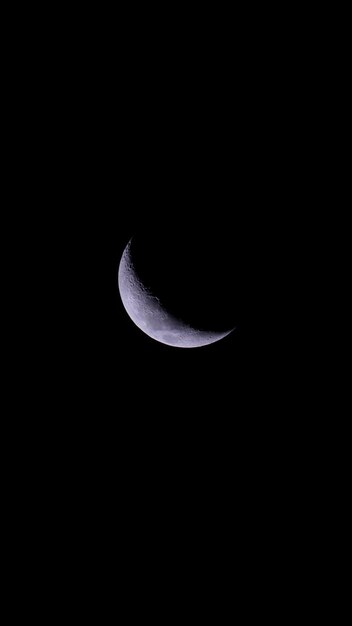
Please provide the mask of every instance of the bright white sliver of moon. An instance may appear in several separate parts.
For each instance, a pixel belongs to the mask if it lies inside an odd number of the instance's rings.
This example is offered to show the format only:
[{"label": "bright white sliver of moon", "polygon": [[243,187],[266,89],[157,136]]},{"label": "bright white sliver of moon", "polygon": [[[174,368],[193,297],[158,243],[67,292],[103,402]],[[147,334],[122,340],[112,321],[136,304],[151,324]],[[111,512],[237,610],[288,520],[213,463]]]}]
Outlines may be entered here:
[{"label": "bright white sliver of moon", "polygon": [[196,329],[173,316],[162,305],[159,299],[148,290],[139,278],[134,265],[131,252],[131,239],[123,252],[118,271],[118,286],[122,302],[129,316],[136,326],[150,337],[166,345],[185,348],[201,347],[218,341],[231,333],[233,328],[225,332],[205,331]]}]

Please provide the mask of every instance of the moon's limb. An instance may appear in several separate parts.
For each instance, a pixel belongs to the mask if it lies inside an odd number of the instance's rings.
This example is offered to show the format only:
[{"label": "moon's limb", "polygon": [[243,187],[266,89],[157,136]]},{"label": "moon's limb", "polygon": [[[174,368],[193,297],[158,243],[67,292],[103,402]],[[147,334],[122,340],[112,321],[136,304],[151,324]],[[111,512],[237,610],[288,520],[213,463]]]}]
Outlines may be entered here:
[{"label": "moon's limb", "polygon": [[185,348],[204,346],[218,341],[231,333],[233,328],[225,332],[205,331],[196,329],[173,316],[162,305],[159,299],[148,290],[137,275],[131,255],[131,239],[123,252],[118,271],[118,285],[122,302],[130,318],[145,334],[158,341],[167,345]]}]

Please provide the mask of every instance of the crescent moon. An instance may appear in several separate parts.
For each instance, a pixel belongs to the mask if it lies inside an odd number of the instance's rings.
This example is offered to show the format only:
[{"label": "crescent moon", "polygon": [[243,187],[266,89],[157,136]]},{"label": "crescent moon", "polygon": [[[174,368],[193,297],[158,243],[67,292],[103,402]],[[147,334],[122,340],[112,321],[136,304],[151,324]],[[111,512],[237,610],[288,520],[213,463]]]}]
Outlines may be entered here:
[{"label": "crescent moon", "polygon": [[133,262],[131,251],[131,239],[123,252],[118,271],[118,286],[122,302],[129,316],[136,326],[153,339],[169,346],[184,348],[192,348],[204,346],[221,340],[232,332],[234,328],[224,332],[206,331],[195,328],[177,318],[164,307],[157,296],[152,293],[143,283],[138,275]]}]

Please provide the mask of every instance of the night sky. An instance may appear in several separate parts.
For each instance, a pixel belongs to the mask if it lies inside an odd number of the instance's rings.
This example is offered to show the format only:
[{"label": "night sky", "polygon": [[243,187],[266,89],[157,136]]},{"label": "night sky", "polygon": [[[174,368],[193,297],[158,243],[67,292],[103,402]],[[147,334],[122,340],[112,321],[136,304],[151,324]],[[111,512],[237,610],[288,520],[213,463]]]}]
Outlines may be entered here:
[{"label": "night sky", "polygon": [[[11,590],[11,610],[53,611],[74,614],[64,601],[77,601],[77,615],[97,604],[97,624],[111,623],[102,616],[110,603],[113,616],[134,616],[136,609],[161,623],[199,621],[201,608],[213,624],[226,624],[229,616],[247,624],[256,609],[261,617],[278,615],[280,599],[291,617],[300,600],[312,598],[313,614],[330,596],[330,574],[344,569],[329,566],[328,553],[346,555],[339,545],[342,503],[349,504],[342,478],[349,475],[341,444],[349,420],[329,376],[344,361],[328,354],[329,341],[347,353],[330,312],[342,312],[328,281],[345,295],[337,280],[343,265],[334,249],[344,228],[342,218],[335,241],[329,224],[347,200],[338,201],[339,181],[332,178],[330,162],[345,161],[346,134],[340,107],[347,101],[327,79],[328,70],[346,90],[348,82],[340,59],[349,57],[332,39],[332,29],[340,40],[342,17],[333,26],[319,24],[320,8],[309,22],[308,9],[259,6],[206,7],[157,6],[120,3],[115,6],[53,7],[16,6],[12,26],[4,19],[4,71],[9,75],[9,88],[4,82],[4,131],[11,139],[5,147],[4,217],[11,216],[15,226],[4,224],[4,277],[12,282],[20,303],[4,300],[14,319],[13,328],[4,321],[4,343],[10,343],[11,359],[4,358],[5,375],[10,373],[9,402],[4,404],[4,491],[10,494],[9,504],[4,500],[4,544],[10,555],[5,581]],[[122,253],[132,236],[138,243],[138,267],[160,289],[171,310],[206,329],[236,326],[229,336],[206,347],[185,349],[160,344],[137,328],[123,309],[116,278]],[[342,148],[329,147],[329,133],[342,141]],[[318,569],[328,588],[323,603]],[[182,600],[193,600],[193,612],[183,607]],[[214,602],[212,620],[207,607]],[[144,261],[145,248],[153,253]]]},{"label": "night sky", "polygon": [[[20,514],[10,505],[5,513],[17,518],[17,538],[8,541],[15,574],[34,581],[38,602],[47,595],[32,574],[37,563],[49,585],[55,587],[49,568],[58,569],[56,610],[65,594],[74,596],[81,583],[83,596],[77,595],[80,615],[101,584],[97,624],[109,595],[116,615],[125,596],[129,616],[137,604],[148,617],[163,597],[172,609],[183,595],[193,596],[197,581],[203,597],[194,601],[207,610],[207,586],[220,586],[213,623],[226,623],[219,612],[225,595],[230,602],[230,616],[237,616],[237,596],[244,598],[246,618],[254,604],[264,616],[267,597],[275,604],[288,584],[282,572],[296,560],[299,570],[291,589],[299,596],[302,574],[307,570],[306,594],[314,577],[308,563],[325,559],[325,537],[317,538],[328,508],[325,496],[327,484],[334,491],[339,480],[331,479],[332,454],[329,439],[337,410],[325,411],[325,388],[319,373],[328,361],[324,343],[336,333],[326,312],[332,299],[324,278],[336,279],[331,265],[322,269],[316,242],[333,258],[330,239],[319,234],[324,206],[329,221],[337,202],[327,201],[318,152],[324,161],[325,121],[318,114],[325,96],[312,98],[320,51],[317,46],[309,63],[296,29],[289,41],[290,16],[277,27],[277,7],[265,25],[257,7],[248,6],[248,16],[224,16],[203,26],[203,6],[193,22],[185,17],[160,20],[161,9],[143,8],[153,23],[148,28],[140,7],[131,6],[132,17],[111,17],[94,7],[45,23],[38,18],[38,36],[24,23],[29,45],[23,52],[18,46],[19,68],[12,75],[15,124],[5,123],[10,132],[13,155],[24,164],[24,174],[16,166],[10,208],[26,245],[25,260],[20,259],[14,288],[21,294],[16,325],[29,340],[23,352],[12,350],[15,383],[7,419],[14,433],[4,476],[18,474],[18,482],[9,488]],[[160,289],[171,310],[202,328],[236,328],[228,337],[205,347],[185,349],[160,344],[137,328],[123,308],[116,279],[121,255],[132,236],[138,243],[138,267]],[[18,559],[12,551],[21,540],[33,550],[33,557]],[[314,523],[311,512],[320,489],[323,504]],[[323,295],[314,310],[311,306],[320,280]],[[9,255],[10,264],[21,248],[18,238]],[[39,562],[37,545],[43,545],[44,565]],[[265,597],[258,601],[254,578]],[[267,574],[272,565],[279,583]],[[315,538],[318,558],[310,551]],[[177,597],[167,600],[171,587]],[[144,262],[144,249],[153,252]],[[319,188],[325,201],[317,202]]]},{"label": "night sky", "polygon": [[[159,458],[160,475],[164,472],[163,462],[174,464],[182,473],[188,462],[240,464],[258,469],[275,445],[278,430],[283,427],[281,410],[289,402],[284,390],[291,383],[289,369],[297,304],[290,291],[295,257],[295,234],[299,220],[294,151],[287,149],[297,131],[287,123],[291,111],[282,99],[284,78],[278,88],[274,70],[265,74],[262,58],[249,51],[244,64],[222,55],[223,63],[189,63],[186,57],[131,53],[127,61],[118,56],[118,62],[104,49],[100,54],[106,63],[91,67],[72,87],[76,94],[74,105],[61,116],[60,139],[66,151],[59,193],[61,203],[69,199],[67,229],[74,250],[73,303],[65,310],[70,348],[67,359],[79,415],[87,415],[88,437],[99,442],[97,454],[114,460],[115,446],[134,468],[148,468],[151,457]],[[122,252],[130,238],[137,233],[146,242],[154,238],[177,251],[187,247],[190,260],[200,246],[208,268],[223,255],[224,273],[211,275],[212,283],[225,298],[224,315],[237,329],[226,339],[201,349],[182,350],[163,345],[144,335],[131,321],[122,306],[117,287],[117,271]],[[278,59],[276,71],[282,76],[282,67]]]},{"label": "night sky", "polygon": [[[255,35],[250,20],[245,34],[241,26],[217,43],[203,33],[208,45],[187,45],[176,38],[167,51],[168,32],[158,44],[154,38],[139,39],[134,29],[119,38],[114,29],[98,31],[72,30],[72,49],[65,42],[65,54],[38,56],[46,66],[38,78],[44,94],[40,105],[33,105],[28,146],[38,145],[38,163],[32,153],[27,156],[35,163],[35,176],[29,176],[27,195],[38,202],[31,189],[38,188],[46,210],[45,241],[49,252],[55,247],[54,301],[45,305],[43,319],[56,318],[48,325],[43,396],[49,400],[44,423],[37,421],[38,440],[57,476],[48,473],[52,494],[56,483],[76,510],[89,505],[100,529],[107,527],[105,547],[109,550],[112,536],[130,537],[134,549],[144,550],[150,544],[149,533],[163,533],[172,519],[200,540],[202,521],[216,518],[231,538],[235,524],[240,538],[249,532],[252,546],[259,530],[264,531],[265,510],[285,507],[284,496],[297,473],[296,444],[309,440],[297,389],[302,387],[302,363],[305,359],[297,330],[304,316],[305,297],[299,297],[296,271],[301,262],[302,238],[307,231],[301,199],[304,195],[303,157],[300,148],[304,135],[290,90],[289,61]],[[134,325],[123,307],[117,287],[117,271],[122,252],[132,236],[161,245],[172,260],[173,280],[180,264],[190,296],[196,288],[204,325],[218,316],[236,328],[232,334],[215,344],[197,349],[178,349],[153,341]],[[54,282],[49,262],[43,291]],[[41,140],[33,115],[37,115],[43,128]],[[181,533],[174,540],[176,549],[182,544]],[[182,306],[171,290],[174,307]],[[167,264],[162,272],[167,285]]]}]

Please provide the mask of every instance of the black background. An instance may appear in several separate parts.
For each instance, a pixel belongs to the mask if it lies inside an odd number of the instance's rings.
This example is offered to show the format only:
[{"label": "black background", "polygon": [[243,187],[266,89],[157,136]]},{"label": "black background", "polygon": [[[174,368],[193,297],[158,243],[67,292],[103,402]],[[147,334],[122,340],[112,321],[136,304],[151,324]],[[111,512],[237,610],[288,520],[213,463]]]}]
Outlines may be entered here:
[{"label": "black background", "polygon": [[[57,399],[70,410],[66,435],[75,442],[72,449],[89,453],[100,462],[127,464],[130,479],[136,471],[137,482],[154,467],[159,480],[168,480],[167,469],[186,480],[192,464],[206,474],[219,467],[218,485],[230,484],[240,466],[246,467],[246,476],[262,474],[276,457],[275,468],[294,445],[290,422],[285,417],[295,403],[294,381],[301,385],[296,357],[299,352],[296,329],[304,308],[302,297],[298,300],[296,269],[300,266],[305,234],[305,216],[299,203],[305,191],[305,160],[301,145],[303,125],[288,54],[282,57],[268,44],[262,55],[263,37],[249,45],[248,32],[238,39],[229,34],[222,44],[192,46],[192,36],[187,47],[174,39],[169,46],[163,37],[154,43],[128,35],[123,38],[83,35],[48,58],[39,78],[45,97],[40,110],[43,135],[39,150],[44,194],[57,220],[47,247],[59,238],[58,267],[62,277],[55,295],[55,307],[60,311],[58,360],[62,373],[62,392]],[[236,329],[229,337],[211,346],[193,350],[174,349],[156,342],[139,331],[126,315],[117,290],[116,273],[123,249],[134,233],[159,233],[161,240],[179,233],[182,250],[182,236],[192,234],[207,248],[210,259],[221,241],[226,254],[227,290]],[[305,156],[310,151],[305,137]]]},{"label": "black background", "polygon": [[[23,427],[33,444],[31,466],[38,464],[38,481],[45,482],[45,507],[63,526],[76,523],[83,553],[87,519],[95,525],[102,545],[110,549],[115,532],[142,553],[151,548],[152,536],[170,532],[174,521],[179,529],[172,537],[174,549],[182,551],[182,535],[191,535],[202,559],[205,521],[214,520],[216,540],[225,551],[232,542],[234,526],[238,541],[265,549],[267,532],[277,533],[294,514],[292,498],[312,498],[314,476],[304,490],[300,481],[310,461],[316,427],[306,416],[305,390],[310,382],[309,328],[305,325],[307,294],[315,283],[304,264],[312,226],[307,216],[318,177],[311,149],[319,139],[319,111],[308,94],[317,71],[305,61],[300,66],[295,45],[284,45],[289,33],[286,24],[272,39],[259,17],[251,15],[208,30],[194,24],[187,36],[168,27],[154,32],[144,28],[143,20],[112,21],[109,28],[105,18],[87,26],[81,16],[60,30],[51,25],[31,45],[32,55],[21,55],[21,97],[16,100],[22,160],[27,164],[28,178],[20,184],[39,212],[41,289],[45,301],[38,320],[45,343],[35,386],[29,384],[28,396],[39,388],[41,410]],[[132,323],[123,308],[117,288],[117,269],[125,245],[136,232],[171,237],[176,230],[187,233],[206,244],[209,259],[221,245],[226,254],[227,294],[237,330],[222,341],[199,349],[176,349],[151,340]]]},{"label": "black background", "polygon": [[[11,188],[3,210],[14,219],[14,241],[4,262],[5,278],[15,268],[15,292],[12,326],[4,324],[4,338],[9,340],[11,357],[4,356],[5,371],[13,380],[3,421],[4,491],[10,495],[2,508],[11,533],[4,532],[10,552],[8,583],[19,597],[17,581],[22,577],[30,599],[22,605],[65,610],[65,598],[76,601],[79,613],[97,603],[98,622],[111,597],[114,612],[162,612],[163,599],[169,612],[183,611],[182,600],[194,600],[196,612],[213,604],[216,623],[223,606],[233,611],[280,612],[280,600],[290,612],[319,585],[314,611],[321,601],[320,578],[330,579],[326,564],[335,550],[345,513],[340,514],[348,454],[343,454],[344,416],[329,374],[338,362],[327,350],[340,322],[332,323],[331,309],[341,314],[327,279],[334,283],[341,266],[333,268],[335,235],[329,229],[345,161],[334,180],[331,164],[338,151],[328,139],[346,134],[338,125],[341,101],[337,87],[346,83],[343,65],[330,52],[346,57],[338,23],[336,45],[320,15],[251,7],[226,13],[203,8],[195,15],[171,6],[172,15],[131,6],[130,15],[93,7],[48,12],[16,6],[13,24],[5,23],[4,70],[10,76],[3,95],[9,111],[2,117],[10,138],[2,173]],[[137,233],[143,241],[177,242],[182,257],[185,235],[198,264],[199,245],[207,258],[206,266],[221,253],[227,272],[216,276],[226,301],[225,313],[237,329],[223,341],[198,349],[177,349],[152,341],[133,324],[123,308],[117,287],[117,268],[126,243]],[[5,245],[12,230],[3,227]]]}]

